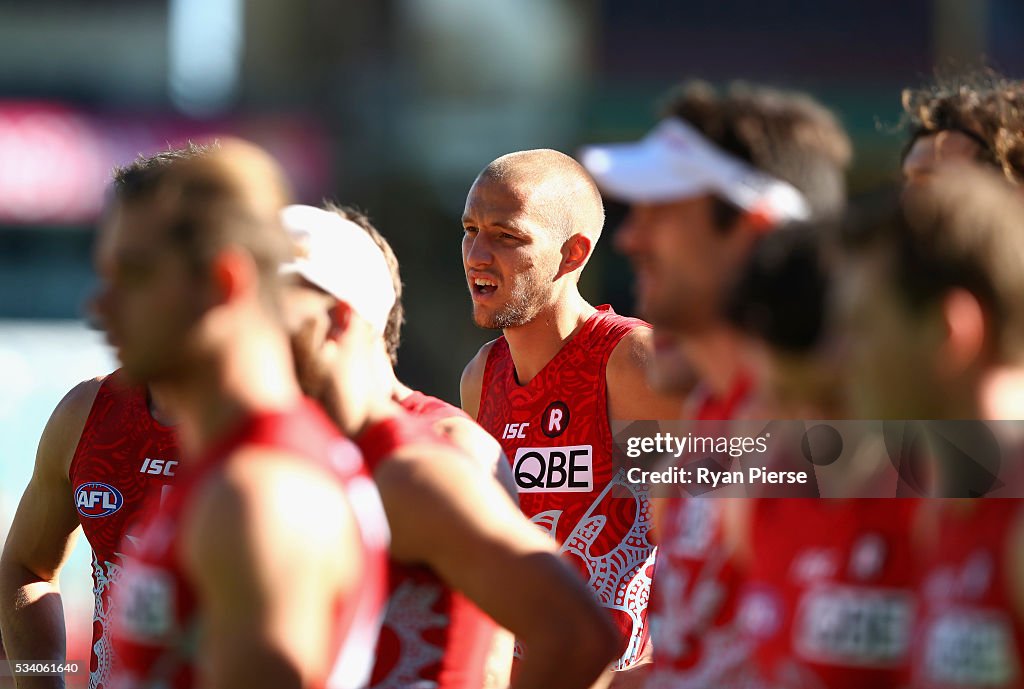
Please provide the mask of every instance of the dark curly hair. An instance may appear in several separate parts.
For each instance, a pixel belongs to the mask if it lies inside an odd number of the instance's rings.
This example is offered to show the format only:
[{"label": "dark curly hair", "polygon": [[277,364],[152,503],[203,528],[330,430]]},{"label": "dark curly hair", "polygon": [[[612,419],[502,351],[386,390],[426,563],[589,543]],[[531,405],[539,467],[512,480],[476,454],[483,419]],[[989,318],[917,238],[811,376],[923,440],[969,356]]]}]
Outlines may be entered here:
[{"label": "dark curly hair", "polygon": [[[808,94],[740,82],[731,82],[720,90],[703,81],[687,81],[670,93],[662,108],[662,117],[676,117],[687,122],[718,147],[757,169],[792,185],[804,195],[814,216],[834,218],[841,214],[845,206],[845,170],[850,161],[852,148],[849,138],[835,115]],[[730,226],[740,211],[723,200],[717,199],[715,214],[718,227]]]},{"label": "dark curly hair", "polygon": [[902,152],[901,161],[905,159],[919,138],[944,131],[956,131],[968,136],[979,145],[977,160],[999,169],[1010,182],[1017,184],[1024,182],[1024,82],[1007,78],[990,69],[984,69],[965,73],[937,76],[935,83],[915,89],[905,89],[902,94],[902,103],[911,134]]}]

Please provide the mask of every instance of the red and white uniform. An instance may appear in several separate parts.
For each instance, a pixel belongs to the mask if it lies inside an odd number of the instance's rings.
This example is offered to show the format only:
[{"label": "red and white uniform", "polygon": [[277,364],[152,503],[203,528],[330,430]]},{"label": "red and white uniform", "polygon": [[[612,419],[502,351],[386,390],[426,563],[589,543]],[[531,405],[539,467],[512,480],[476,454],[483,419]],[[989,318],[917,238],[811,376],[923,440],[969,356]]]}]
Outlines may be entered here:
[{"label": "red and white uniform", "polygon": [[1012,580],[1011,560],[1021,555],[1012,551],[1013,532],[1024,516],[1024,500],[988,498],[969,501],[935,501],[925,509],[938,509],[933,529],[934,540],[926,556],[920,592],[922,609],[915,639],[912,686],[919,689],[1017,689],[1024,687],[1024,628],[1021,617],[1020,581]]},{"label": "red and white uniform", "polygon": [[[392,560],[389,564],[389,597],[370,686],[374,689],[477,689],[483,685],[486,661],[496,627],[493,621],[460,593],[452,590],[429,568],[398,563]],[[370,450],[366,453],[370,470],[374,471],[389,453],[388,448],[407,443],[437,443],[446,442],[431,429],[430,422],[465,413],[440,400],[415,392],[400,403],[415,416],[396,417],[376,425],[359,439],[360,446]]]},{"label": "red and white uniform", "polygon": [[617,315],[606,304],[588,319],[578,332],[528,384],[520,386],[506,339],[500,336],[490,348],[483,377],[478,422],[499,440],[512,466],[523,513],[555,538],[563,553],[588,581],[599,602],[610,610],[629,643],[617,666],[620,670],[631,665],[645,646],[648,635],[646,616],[655,551],[648,539],[650,512],[647,493],[626,480],[624,471],[613,466],[613,439],[608,416],[606,370],[608,360],[616,345],[635,328],[647,325],[642,321]]},{"label": "red and white uniform", "polygon": [[351,598],[333,601],[335,662],[332,667],[325,667],[313,686],[328,689],[346,689],[364,686],[370,670],[386,593],[387,525],[376,489],[354,444],[340,437],[332,424],[312,402],[305,400],[288,412],[254,414],[194,462],[165,501],[148,516],[139,549],[129,562],[116,600],[117,614],[114,629],[114,644],[118,659],[110,685],[116,689],[150,686],[187,689],[197,686],[197,635],[202,614],[194,590],[179,561],[181,547],[179,528],[194,496],[223,469],[224,462],[237,448],[257,446],[286,452],[323,468],[326,476],[342,485],[362,535],[363,585]]},{"label": "red and white uniform", "polygon": [[[654,660],[648,689],[681,689],[713,687],[739,688],[757,686],[752,644],[743,631],[738,615],[743,579],[727,547],[723,527],[724,498],[694,498],[682,496],[659,498],[662,516],[658,561],[651,591],[651,628]],[[719,435],[728,431],[727,425],[714,423],[736,418],[751,398],[753,380],[748,374],[740,374],[725,397],[717,398],[703,385],[690,396],[683,416],[702,422],[699,435]],[[680,461],[685,464],[690,458],[683,456]]]},{"label": "red and white uniform", "polygon": [[743,632],[738,613],[743,576],[725,545],[723,518],[725,499],[703,498],[665,499],[672,507],[665,512],[659,535],[659,553],[652,590],[651,621],[654,662],[647,689],[699,689],[714,687],[733,689],[756,686],[752,645]]},{"label": "red and white uniform", "polygon": [[744,625],[755,641],[758,664],[766,686],[789,689],[818,689],[893,688],[907,686],[915,603],[916,565],[910,545],[911,526],[919,501],[908,499],[855,499],[837,500],[792,498],[788,499],[759,499],[752,505],[750,569],[740,614]]},{"label": "red and white uniform", "polygon": [[83,532],[93,550],[92,567],[95,600],[90,665],[90,689],[105,689],[111,671],[113,654],[110,633],[111,602],[121,576],[123,564],[121,545],[124,538],[133,539],[138,535],[134,528],[147,496],[153,493],[165,493],[173,482],[179,467],[179,451],[173,429],[161,425],[150,415],[145,388],[128,386],[119,370],[103,379],[97,393],[69,468],[69,480]]}]

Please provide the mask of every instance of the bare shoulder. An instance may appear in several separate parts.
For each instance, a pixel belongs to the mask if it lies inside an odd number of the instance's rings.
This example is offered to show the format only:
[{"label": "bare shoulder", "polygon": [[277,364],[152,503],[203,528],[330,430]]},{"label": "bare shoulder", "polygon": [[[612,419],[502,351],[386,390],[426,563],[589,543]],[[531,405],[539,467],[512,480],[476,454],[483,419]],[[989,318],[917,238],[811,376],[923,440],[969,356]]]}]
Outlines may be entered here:
[{"label": "bare shoulder", "polygon": [[[213,484],[226,493],[235,495],[237,499],[262,501],[268,498],[292,498],[299,499],[304,496],[316,500],[332,500],[344,494],[340,481],[326,480],[329,476],[329,470],[305,458],[297,456],[287,451],[264,447],[245,447],[238,450],[227,460],[221,480]],[[287,506],[283,504],[265,507],[275,510],[284,507],[285,511],[293,512],[298,505],[290,501]]]},{"label": "bare shoulder", "polygon": [[434,425],[434,430],[447,439],[471,458],[484,464],[490,466],[501,448],[497,440],[492,436],[476,422],[461,415],[454,415],[438,420]]},{"label": "bare shoulder", "polygon": [[181,552],[188,572],[200,594],[211,599],[211,608],[229,620],[247,620],[256,625],[267,616],[286,615],[284,611],[294,604],[294,596],[280,582],[303,589],[310,599],[319,601],[332,591],[347,588],[356,580],[361,565],[358,530],[351,506],[339,481],[325,480],[325,469],[292,454],[270,448],[242,448],[227,458],[224,468],[204,484],[192,500],[182,522]]},{"label": "bare shoulder", "polygon": [[518,501],[517,489],[508,461],[498,440],[476,422],[461,416],[453,416],[438,421],[435,425],[435,429],[466,454],[474,464],[478,465],[495,478],[514,500]]},{"label": "bare shoulder", "polygon": [[76,450],[96,397],[104,378],[98,377],[78,383],[68,392],[56,406],[47,423],[40,439],[37,455],[37,470],[42,471],[67,478],[72,458]]},{"label": "bare shoulder", "polygon": [[466,471],[476,472],[472,462],[463,451],[443,442],[423,441],[404,444],[393,451],[374,471],[374,476],[386,501],[390,498],[394,502],[407,500],[416,501],[430,492],[423,490],[428,487],[446,489],[452,482],[452,477],[462,477]]},{"label": "bare shoulder", "polygon": [[673,419],[679,416],[684,400],[681,396],[661,393],[651,387],[648,377],[648,371],[653,361],[653,333],[650,327],[642,326],[634,329],[617,344],[609,357],[606,373],[610,417],[620,419]]},{"label": "bare shoulder", "polygon": [[255,533],[278,548],[283,548],[289,540],[285,534],[302,533],[302,548],[330,548],[344,527],[347,502],[343,486],[337,481],[327,479],[327,470],[307,460],[279,450],[249,447],[236,451],[227,460],[222,471],[202,488],[192,503],[187,528],[192,547],[202,551],[221,543]]},{"label": "bare shoulder", "polygon": [[445,443],[422,442],[407,444],[397,449],[375,469],[374,475],[391,529],[391,554],[394,559],[405,562],[433,562],[443,557],[442,551],[460,552],[466,543],[457,534],[481,530],[509,530],[522,515],[505,488],[489,473],[481,470],[460,450]]},{"label": "bare shoulder", "polygon": [[482,346],[474,357],[468,362],[461,376],[460,387],[462,409],[474,418],[478,415],[481,396],[481,389],[487,361],[490,351],[499,338],[495,338]]}]

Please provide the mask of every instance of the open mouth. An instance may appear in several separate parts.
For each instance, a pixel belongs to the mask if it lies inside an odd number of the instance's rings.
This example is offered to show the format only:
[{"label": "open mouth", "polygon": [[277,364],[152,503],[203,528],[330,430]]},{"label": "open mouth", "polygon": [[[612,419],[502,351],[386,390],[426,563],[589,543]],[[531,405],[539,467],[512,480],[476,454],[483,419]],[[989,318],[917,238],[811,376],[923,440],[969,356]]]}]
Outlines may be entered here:
[{"label": "open mouth", "polygon": [[470,280],[470,285],[471,291],[474,297],[485,297],[494,293],[498,287],[496,281],[482,277],[475,277]]}]

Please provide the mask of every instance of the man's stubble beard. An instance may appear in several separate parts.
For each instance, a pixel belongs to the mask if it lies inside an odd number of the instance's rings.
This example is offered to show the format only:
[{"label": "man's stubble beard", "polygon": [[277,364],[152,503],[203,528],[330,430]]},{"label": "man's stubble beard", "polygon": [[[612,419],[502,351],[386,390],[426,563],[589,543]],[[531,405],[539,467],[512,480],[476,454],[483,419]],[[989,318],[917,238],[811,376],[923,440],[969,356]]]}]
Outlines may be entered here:
[{"label": "man's stubble beard", "polygon": [[523,280],[517,287],[513,289],[511,295],[505,304],[488,317],[484,313],[484,319],[478,318],[474,313],[474,320],[478,327],[486,329],[501,330],[523,326],[532,321],[538,314],[547,300],[543,287],[545,282],[531,280]]}]

